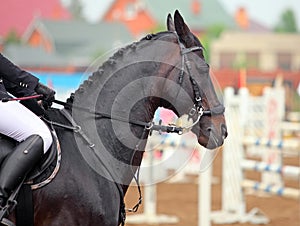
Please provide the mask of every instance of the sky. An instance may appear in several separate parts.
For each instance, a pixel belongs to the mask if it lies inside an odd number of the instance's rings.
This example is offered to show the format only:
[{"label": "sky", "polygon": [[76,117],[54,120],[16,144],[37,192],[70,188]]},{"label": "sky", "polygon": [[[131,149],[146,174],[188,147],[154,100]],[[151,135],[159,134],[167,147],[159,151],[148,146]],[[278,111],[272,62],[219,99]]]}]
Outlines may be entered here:
[{"label": "sky", "polygon": [[[219,0],[220,2],[228,12],[232,14],[241,6],[246,7],[247,11],[251,18],[263,24],[272,28],[278,23],[280,16],[283,11],[288,8],[292,8],[294,10],[297,24],[300,29],[300,0]],[[89,21],[94,22],[98,20],[105,10],[113,0],[81,0],[84,6],[83,11]],[[62,0],[66,4],[71,0]]]},{"label": "sky", "polygon": [[219,0],[230,13],[234,13],[239,6],[244,6],[252,19],[254,19],[270,27],[274,27],[278,23],[280,16],[285,9],[290,8],[294,11],[298,27],[300,28],[300,0]]}]

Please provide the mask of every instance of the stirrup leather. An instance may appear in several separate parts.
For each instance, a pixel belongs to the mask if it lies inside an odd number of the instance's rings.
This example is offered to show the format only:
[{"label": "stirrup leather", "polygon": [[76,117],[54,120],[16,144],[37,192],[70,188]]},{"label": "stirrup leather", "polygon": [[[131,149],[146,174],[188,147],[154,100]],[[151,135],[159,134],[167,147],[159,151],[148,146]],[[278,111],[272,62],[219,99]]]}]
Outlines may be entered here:
[{"label": "stirrup leather", "polygon": [[19,185],[13,192],[9,197],[4,207],[0,207],[0,225],[13,226],[15,226],[15,224],[6,218],[5,219],[6,214],[7,216],[11,213],[12,213],[15,208],[17,204],[16,198],[23,184],[25,179],[23,179],[23,180]]}]

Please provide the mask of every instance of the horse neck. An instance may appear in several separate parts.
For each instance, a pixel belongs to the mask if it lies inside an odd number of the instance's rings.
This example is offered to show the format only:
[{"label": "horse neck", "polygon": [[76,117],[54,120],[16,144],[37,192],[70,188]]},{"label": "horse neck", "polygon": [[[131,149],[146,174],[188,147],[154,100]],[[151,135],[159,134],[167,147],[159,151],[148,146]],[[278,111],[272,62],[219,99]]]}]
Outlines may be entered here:
[{"label": "horse neck", "polygon": [[[159,96],[155,81],[153,79],[153,72],[157,70],[157,63],[150,61],[139,62],[139,58],[144,53],[140,53],[136,50],[135,54],[129,53],[133,51],[130,47],[128,50],[128,57],[125,52],[122,56],[116,54],[111,58],[97,71],[75,92],[74,104],[101,113],[109,115],[113,118],[121,118],[127,120],[147,122],[152,121],[155,112],[159,105],[159,98],[150,98],[153,96]],[[114,158],[111,170],[115,171],[120,177],[119,179],[124,186],[125,193],[128,186],[132,179],[137,168],[131,166],[140,166],[148,134],[144,127],[135,125],[117,120],[111,120],[107,118],[101,118],[97,119],[90,117],[89,113],[77,112],[74,119],[79,122],[87,136],[93,138],[98,134],[98,139],[101,145],[98,145],[97,141],[92,141],[98,146],[104,147]],[[91,128],[94,122],[96,126],[94,130]],[[95,120],[91,123],[89,120]]]}]

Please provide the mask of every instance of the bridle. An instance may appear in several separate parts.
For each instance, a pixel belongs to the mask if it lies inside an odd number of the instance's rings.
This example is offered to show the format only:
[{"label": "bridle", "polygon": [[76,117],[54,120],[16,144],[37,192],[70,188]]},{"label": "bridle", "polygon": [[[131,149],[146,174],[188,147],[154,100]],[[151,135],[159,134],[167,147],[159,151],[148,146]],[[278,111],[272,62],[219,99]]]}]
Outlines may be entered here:
[{"label": "bridle", "polygon": [[191,64],[187,56],[188,54],[193,52],[196,51],[204,51],[204,48],[200,46],[195,46],[187,48],[184,45],[180,40],[179,37],[175,31],[175,33],[180,48],[181,60],[181,67],[179,75],[178,83],[182,86],[183,79],[185,72],[185,67],[186,67],[189,78],[190,81],[193,89],[194,97],[194,104],[191,108],[188,114],[189,118],[196,118],[196,119],[193,123],[193,124],[185,128],[182,128],[187,131],[188,131],[197,124],[200,120],[202,116],[207,116],[220,115],[224,113],[225,111],[225,107],[221,104],[215,107],[208,109],[204,109],[202,103],[202,99],[201,95],[200,88],[197,83],[192,74],[191,69]]},{"label": "bridle", "polygon": [[[180,135],[189,130],[197,124],[200,120],[202,116],[209,116],[220,115],[224,113],[225,107],[221,104],[215,107],[208,109],[204,109],[202,103],[202,99],[200,89],[198,85],[191,72],[191,64],[187,56],[190,52],[191,53],[195,51],[203,50],[203,47],[198,46],[194,46],[189,48],[185,47],[180,41],[177,33],[175,33],[178,39],[178,43],[180,47],[181,61],[181,65],[178,82],[182,86],[183,79],[185,72],[185,68],[187,69],[187,73],[193,89],[194,97],[194,105],[190,109],[188,113],[190,118],[196,118],[192,125],[184,127],[180,127],[173,125],[162,125],[161,123],[157,124],[153,122],[145,122],[137,120],[126,119],[121,117],[112,116],[112,115],[96,111],[91,110],[80,106],[76,106],[72,104],[57,100],[52,101],[57,104],[62,105],[65,107],[77,109],[86,112],[95,116],[95,119],[107,118],[108,119],[115,120],[128,123],[137,126],[143,127],[150,132],[155,131],[171,133],[177,133]],[[78,125],[76,125],[75,132],[79,132],[82,128]],[[149,40],[154,36],[152,35],[147,35],[146,39]],[[93,143],[88,145],[93,146]]]}]

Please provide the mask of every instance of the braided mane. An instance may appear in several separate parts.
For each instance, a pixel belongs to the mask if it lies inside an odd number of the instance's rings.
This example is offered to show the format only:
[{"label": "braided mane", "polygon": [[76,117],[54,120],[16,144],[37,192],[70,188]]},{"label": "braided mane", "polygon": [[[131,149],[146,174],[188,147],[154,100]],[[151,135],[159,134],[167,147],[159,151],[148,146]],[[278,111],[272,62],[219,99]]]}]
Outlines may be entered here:
[{"label": "braided mane", "polygon": [[94,82],[100,78],[108,74],[113,70],[115,65],[117,64],[121,64],[124,56],[127,55],[134,53],[139,47],[150,40],[154,40],[163,38],[164,37],[168,34],[174,34],[173,32],[165,31],[154,34],[149,34],[140,40],[136,42],[134,42],[126,46],[119,49],[107,60],[94,72],[85,80],[83,82],[75,91],[75,93],[71,93],[70,97],[67,100],[68,103],[72,105],[74,98],[75,95],[79,95],[83,93],[88,89],[89,89]]}]

